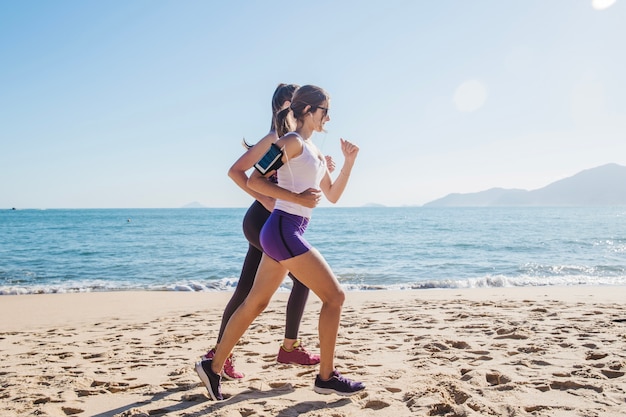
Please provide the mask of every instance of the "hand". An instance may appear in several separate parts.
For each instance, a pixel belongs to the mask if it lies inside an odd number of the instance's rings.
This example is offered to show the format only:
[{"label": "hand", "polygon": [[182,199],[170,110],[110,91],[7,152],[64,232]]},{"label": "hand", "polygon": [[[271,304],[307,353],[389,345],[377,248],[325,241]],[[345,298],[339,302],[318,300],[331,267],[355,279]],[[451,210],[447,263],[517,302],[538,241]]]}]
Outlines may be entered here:
[{"label": "hand", "polygon": [[327,167],[330,173],[334,172],[334,171],[336,167],[335,163],[332,157],[333,156],[327,155],[325,157]]},{"label": "hand", "polygon": [[355,144],[341,138],[340,137],[341,145],[341,149],[343,154],[346,161],[353,163],[355,160],[359,151],[359,147]]},{"label": "hand", "polygon": [[310,188],[298,194],[298,204],[299,204],[305,207],[311,208],[315,208],[318,204],[321,199],[322,194],[321,190]]}]

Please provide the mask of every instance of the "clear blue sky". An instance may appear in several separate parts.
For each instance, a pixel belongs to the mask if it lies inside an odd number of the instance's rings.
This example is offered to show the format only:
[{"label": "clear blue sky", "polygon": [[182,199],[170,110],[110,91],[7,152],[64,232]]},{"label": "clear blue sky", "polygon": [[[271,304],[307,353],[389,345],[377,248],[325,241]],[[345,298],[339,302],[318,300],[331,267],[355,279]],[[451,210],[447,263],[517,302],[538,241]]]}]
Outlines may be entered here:
[{"label": "clear blue sky", "polygon": [[494,187],[536,189],[580,171],[608,163],[626,164],[626,0],[612,0],[436,1],[172,1],[152,0],[76,1],[0,1],[0,208],[72,208],[179,207],[194,201],[210,207],[246,207],[251,201],[227,176],[227,169],[242,154],[241,137],[255,142],[269,129],[271,93],[279,82],[320,85],[332,96],[328,132],[313,137],[323,152],[341,160],[339,137],[358,143],[362,149],[349,186],[338,206],[357,206],[373,202],[392,206],[419,205],[454,192],[475,192]]}]

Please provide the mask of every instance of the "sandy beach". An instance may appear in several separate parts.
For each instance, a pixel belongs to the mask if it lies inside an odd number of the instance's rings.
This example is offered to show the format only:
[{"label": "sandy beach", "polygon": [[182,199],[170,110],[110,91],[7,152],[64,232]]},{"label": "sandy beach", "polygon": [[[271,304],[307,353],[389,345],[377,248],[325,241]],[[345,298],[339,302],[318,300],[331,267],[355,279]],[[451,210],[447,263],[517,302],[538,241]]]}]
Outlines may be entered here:
[{"label": "sandy beach", "polygon": [[[626,408],[626,287],[576,287],[499,288],[493,289],[348,292],[336,352],[336,367],[343,373],[368,385],[365,391],[349,398],[313,393],[312,386],[317,367],[286,366],[274,361],[283,335],[286,293],[277,294],[264,314],[254,322],[235,350],[237,368],[247,374],[244,381],[223,383],[224,402],[212,402],[193,369],[194,361],[214,343],[221,315],[231,293],[129,292],[0,296],[0,416],[195,416],[318,416],[331,417],[356,416],[625,416]],[[321,302],[311,295],[301,328],[301,337],[310,350],[317,350],[317,315]]]}]

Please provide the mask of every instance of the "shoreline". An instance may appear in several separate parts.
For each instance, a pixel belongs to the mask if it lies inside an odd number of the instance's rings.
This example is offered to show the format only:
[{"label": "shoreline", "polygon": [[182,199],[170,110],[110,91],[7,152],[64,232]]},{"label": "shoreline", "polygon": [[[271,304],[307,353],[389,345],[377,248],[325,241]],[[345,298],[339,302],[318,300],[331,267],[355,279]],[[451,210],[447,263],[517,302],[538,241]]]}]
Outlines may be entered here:
[{"label": "shoreline", "polygon": [[[225,306],[232,294],[231,290],[207,291],[128,290],[104,291],[22,294],[8,294],[0,296],[0,316],[9,319],[0,321],[0,332],[17,330],[35,325],[43,326],[71,322],[78,314],[84,319],[104,320],[115,315],[118,320],[121,316],[136,317],[146,314],[162,315],[183,310]],[[579,301],[626,302],[626,285],[579,285],[557,286],[545,286],[519,287],[451,288],[346,290],[346,302],[353,301],[363,302],[378,295],[385,299],[391,296],[394,300],[411,299],[426,299],[441,300],[461,298],[476,301],[495,297],[519,301],[534,297],[546,297],[569,302]],[[271,300],[285,302],[290,291],[278,291]],[[100,307],[104,304],[108,310],[115,309],[115,314],[107,312]],[[320,300],[311,292],[309,302]],[[210,299],[214,306],[203,305]],[[142,298],[141,304],[134,301],[138,298]]]},{"label": "shoreline", "polygon": [[[287,292],[277,293],[264,313],[250,327],[235,350],[237,368],[246,373],[245,381],[223,383],[226,402],[212,402],[192,369],[194,361],[215,342],[222,312],[232,293],[226,291],[202,292],[137,291],[37,294],[0,297],[0,387],[0,415],[145,417],[152,414],[173,417],[209,415],[296,416],[444,415],[449,416],[517,415],[540,416],[626,415],[626,286],[550,286],[456,289],[347,291],[336,352],[336,367],[348,377],[365,381],[366,392],[349,398],[315,394],[311,388],[317,369],[277,364],[274,359],[282,338]],[[301,338],[311,350],[317,351],[317,319],[321,302],[311,294],[301,326]]]},{"label": "shoreline", "polygon": [[[576,278],[572,277],[565,279],[537,278],[533,279],[529,278],[520,281],[511,277],[488,277],[483,277],[448,280],[431,279],[422,281],[389,283],[389,280],[369,284],[344,282],[341,285],[344,291],[349,292],[389,291],[456,290],[462,291],[475,289],[479,290],[515,288],[517,289],[532,288],[561,287],[565,288],[576,287],[626,287],[626,282],[620,277],[616,278],[584,276]],[[97,293],[138,292],[159,292],[206,293],[223,292],[228,293],[234,291],[237,282],[236,278],[224,278],[208,283],[191,282],[187,283],[154,284],[150,286],[118,286],[114,285],[104,286],[100,280],[91,283],[82,281],[83,288],[70,283],[45,286],[36,286],[24,287],[10,286],[0,287],[0,296],[23,295],[45,295]],[[279,288],[277,293],[290,293],[292,284],[286,279]]]}]

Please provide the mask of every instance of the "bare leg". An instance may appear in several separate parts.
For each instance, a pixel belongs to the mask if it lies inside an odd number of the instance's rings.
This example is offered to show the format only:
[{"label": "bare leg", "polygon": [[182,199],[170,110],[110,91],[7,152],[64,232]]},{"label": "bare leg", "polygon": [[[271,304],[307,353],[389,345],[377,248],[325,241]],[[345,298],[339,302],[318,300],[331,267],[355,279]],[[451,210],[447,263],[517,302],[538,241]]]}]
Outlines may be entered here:
[{"label": "bare leg", "polygon": [[316,249],[313,248],[306,253],[281,262],[281,264],[293,273],[298,279],[318,296],[322,302],[322,308],[320,312],[318,332],[320,340],[320,377],[326,379],[330,377],[334,367],[334,354],[342,307],[345,295],[333,273],[326,261]]},{"label": "bare leg", "polygon": [[272,296],[277,290],[288,271],[284,266],[263,254],[252,289],[243,303],[230,318],[215,353],[212,364],[212,369],[216,374],[220,374],[225,361],[236,344],[248,328],[255,318],[259,316],[267,306]]}]

